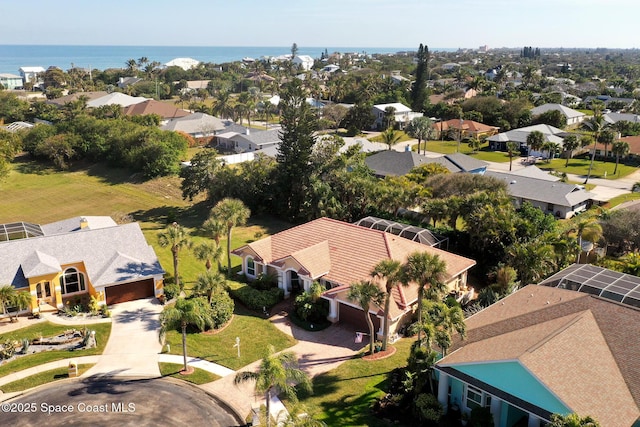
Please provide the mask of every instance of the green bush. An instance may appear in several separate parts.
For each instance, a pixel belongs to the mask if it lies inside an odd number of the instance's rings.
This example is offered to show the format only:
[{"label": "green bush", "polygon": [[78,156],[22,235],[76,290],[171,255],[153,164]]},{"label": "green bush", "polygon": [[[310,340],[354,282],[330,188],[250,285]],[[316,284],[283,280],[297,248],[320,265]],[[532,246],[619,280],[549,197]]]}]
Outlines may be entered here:
[{"label": "green bush", "polygon": [[211,305],[213,313],[214,329],[216,329],[220,327],[229,321],[233,313],[235,304],[233,300],[225,290],[212,294]]},{"label": "green bush", "polygon": [[257,290],[248,285],[244,285],[231,290],[232,295],[243,303],[247,308],[254,310],[260,310],[264,307],[269,308],[276,304],[284,298],[284,294],[283,290],[276,288],[264,291]]},{"label": "green bush", "polygon": [[315,298],[311,293],[305,292],[295,297],[294,309],[297,316],[301,319],[307,322],[314,322],[319,323],[325,321],[329,311],[329,304],[328,300]]},{"label": "green bush", "polygon": [[423,425],[431,425],[436,426],[441,417],[443,416],[444,412],[442,407],[434,395],[427,393],[422,393],[417,396],[415,400],[414,407],[416,415],[423,423]]},{"label": "green bush", "polygon": [[249,283],[251,287],[261,290],[268,290],[277,287],[277,276],[274,274],[259,274],[256,279]]},{"label": "green bush", "polygon": [[176,297],[180,294],[180,289],[178,285],[174,283],[164,284],[164,293],[166,297],[167,300],[170,300]]}]

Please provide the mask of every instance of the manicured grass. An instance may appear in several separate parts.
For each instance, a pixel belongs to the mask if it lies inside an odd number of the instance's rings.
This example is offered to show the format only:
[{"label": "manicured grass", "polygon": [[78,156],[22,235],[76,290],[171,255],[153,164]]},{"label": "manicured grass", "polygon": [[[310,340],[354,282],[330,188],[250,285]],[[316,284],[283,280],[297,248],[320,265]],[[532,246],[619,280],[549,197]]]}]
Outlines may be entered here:
[{"label": "manicured grass", "polygon": [[[39,373],[35,375],[24,378],[20,380],[8,383],[1,387],[2,392],[7,393],[15,392],[27,390],[37,386],[60,380],[69,378],[68,373],[68,367],[60,368]],[[78,364],[78,375],[81,375],[93,366],[95,364]]]},{"label": "manicured grass", "polygon": [[219,379],[220,377],[203,369],[195,368],[193,373],[189,375],[181,375],[180,372],[184,365],[180,364],[166,363],[160,362],[159,366],[162,377],[168,376],[198,385],[208,383]]},{"label": "manicured grass", "polygon": [[[566,159],[553,159],[549,162],[544,161],[540,161],[536,163],[539,168],[545,170],[554,170],[560,173],[565,173],[586,176],[589,168],[590,159],[582,158],[578,158],[569,160],[568,166],[565,168]],[[613,172],[615,168],[615,162],[603,162],[600,160],[594,160],[591,178],[604,178],[614,180],[628,175],[638,170],[638,167],[619,164],[617,172],[614,176]]]},{"label": "manicured grass", "polygon": [[[467,142],[461,142],[459,146],[457,141],[449,141],[431,140],[427,142],[427,151],[429,151],[444,154],[450,154],[458,152],[459,147],[459,152],[473,157],[479,160],[502,163],[509,162],[509,157],[506,152],[492,151],[488,150],[488,143],[481,144],[478,151],[474,153],[472,149]],[[514,154],[513,161],[514,163],[518,161],[520,156]],[[412,146],[412,150],[417,151],[417,144]],[[424,141],[421,144],[421,150],[424,149]]]},{"label": "manicured grass", "polygon": [[604,206],[605,208],[610,209],[616,206],[629,201],[636,200],[640,199],[640,193],[632,193],[628,194],[624,194],[613,198],[607,202]]},{"label": "manicured grass", "polygon": [[[290,347],[296,343],[295,339],[281,332],[266,319],[260,317],[236,304],[235,314],[230,324],[220,332],[215,334],[205,333],[188,333],[187,338],[187,354],[192,357],[197,357],[236,370],[265,356],[265,350],[269,344],[273,345],[277,351]],[[170,331],[166,337],[166,342],[171,346],[171,354],[182,354],[182,337],[180,332]],[[241,357],[237,358],[237,350],[234,346],[236,336],[241,338]]]},{"label": "manicured grass", "polygon": [[[400,137],[396,143],[400,143],[406,141],[414,139],[408,135],[403,131],[397,130],[395,134],[400,136]],[[383,143],[383,139],[381,135],[377,135],[377,136],[369,138],[367,139],[372,142]]]},{"label": "manicured grass", "polygon": [[[54,350],[37,353],[19,357],[12,361],[4,364],[0,366],[0,377],[29,368],[50,362],[68,358],[102,354],[111,331],[111,323],[101,323],[99,324],[86,325],[90,329],[96,331],[96,335],[97,347],[92,349],[70,350]],[[53,336],[62,333],[66,330],[72,329],[81,330],[85,325],[72,326],[56,325],[48,322],[44,322],[29,327],[20,329],[15,331],[0,335],[0,342],[11,340],[19,341],[25,338],[32,340],[41,336],[46,337]]]},{"label": "manicured grass", "polygon": [[397,350],[393,356],[383,359],[372,361],[366,361],[360,358],[356,358],[345,362],[336,369],[313,378],[313,395],[300,394],[300,402],[315,418],[323,421],[330,426],[346,425],[351,426],[385,426],[389,424],[374,417],[370,410],[373,402],[386,394],[387,380],[387,374],[397,367],[405,366],[412,340],[404,338],[392,344]]}]

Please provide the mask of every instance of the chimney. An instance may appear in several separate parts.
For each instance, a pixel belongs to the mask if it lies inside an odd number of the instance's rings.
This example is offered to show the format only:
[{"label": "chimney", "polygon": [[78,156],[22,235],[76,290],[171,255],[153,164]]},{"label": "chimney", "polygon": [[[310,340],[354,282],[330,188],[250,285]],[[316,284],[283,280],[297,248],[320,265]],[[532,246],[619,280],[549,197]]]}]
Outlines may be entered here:
[{"label": "chimney", "polygon": [[250,131],[249,128],[245,128],[245,135],[250,135]]},{"label": "chimney", "polygon": [[88,228],[89,224],[87,219],[85,217],[81,217],[80,222],[80,228],[83,229]]}]

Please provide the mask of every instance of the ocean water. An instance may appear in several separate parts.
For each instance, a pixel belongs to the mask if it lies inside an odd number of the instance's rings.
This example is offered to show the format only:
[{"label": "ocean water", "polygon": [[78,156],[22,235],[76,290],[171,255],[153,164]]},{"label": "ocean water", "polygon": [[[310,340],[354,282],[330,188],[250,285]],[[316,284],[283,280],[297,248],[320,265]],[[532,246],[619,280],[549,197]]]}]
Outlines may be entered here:
[{"label": "ocean water", "polygon": [[[204,62],[220,64],[227,62],[238,61],[245,57],[249,57],[257,59],[263,56],[274,56],[290,54],[292,47],[232,47],[226,46],[210,47],[198,46],[194,47],[184,46],[85,46],[43,45],[0,45],[0,73],[19,74],[19,68],[25,66],[41,66],[46,69],[50,66],[56,66],[64,70],[74,67],[97,69],[103,70],[109,68],[126,68],[126,60],[145,57],[152,61],[164,63],[179,57],[189,57]],[[299,46],[298,53],[319,58],[326,48],[329,53],[338,52],[393,53],[401,51],[416,51],[416,47],[409,48],[345,47],[307,47]],[[443,51],[450,51],[456,49],[433,49]]]}]

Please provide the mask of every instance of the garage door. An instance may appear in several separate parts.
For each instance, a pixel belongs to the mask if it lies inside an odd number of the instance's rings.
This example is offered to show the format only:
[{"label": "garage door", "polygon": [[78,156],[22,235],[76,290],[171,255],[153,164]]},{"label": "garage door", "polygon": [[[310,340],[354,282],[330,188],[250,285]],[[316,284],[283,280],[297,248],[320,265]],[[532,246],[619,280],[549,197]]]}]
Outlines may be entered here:
[{"label": "garage door", "polygon": [[105,288],[107,305],[140,299],[154,296],[154,279],[147,279],[147,280],[120,285],[112,286]]},{"label": "garage door", "polygon": [[[349,306],[345,304],[340,303],[339,317],[340,323],[346,323],[355,327],[359,331],[368,333],[368,326],[363,311],[354,307]],[[374,331],[378,331],[380,324],[380,319],[370,313],[369,314],[374,326]]]}]

